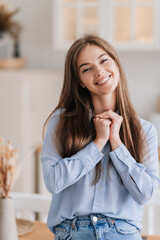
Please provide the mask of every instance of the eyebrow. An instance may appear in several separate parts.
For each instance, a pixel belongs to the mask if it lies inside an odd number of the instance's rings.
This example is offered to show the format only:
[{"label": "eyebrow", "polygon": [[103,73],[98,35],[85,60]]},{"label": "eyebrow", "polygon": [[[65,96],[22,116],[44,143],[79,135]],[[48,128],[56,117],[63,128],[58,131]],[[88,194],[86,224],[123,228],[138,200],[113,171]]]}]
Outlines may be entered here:
[{"label": "eyebrow", "polygon": [[[84,63],[80,65],[79,68],[79,69],[84,66],[89,64],[91,63]],[[108,55],[106,54],[101,54],[97,59],[97,60],[101,58],[103,56]]]}]

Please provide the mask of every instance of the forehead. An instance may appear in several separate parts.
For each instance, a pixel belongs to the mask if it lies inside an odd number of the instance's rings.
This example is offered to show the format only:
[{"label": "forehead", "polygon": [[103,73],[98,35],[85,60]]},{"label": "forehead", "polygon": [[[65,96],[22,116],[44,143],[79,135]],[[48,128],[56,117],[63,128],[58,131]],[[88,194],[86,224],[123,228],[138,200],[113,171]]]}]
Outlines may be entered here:
[{"label": "forehead", "polygon": [[84,62],[87,62],[88,63],[92,61],[92,60],[96,60],[97,58],[103,54],[107,55],[109,56],[107,52],[102,48],[96,45],[86,45],[80,52],[77,59],[77,63],[78,65]]}]

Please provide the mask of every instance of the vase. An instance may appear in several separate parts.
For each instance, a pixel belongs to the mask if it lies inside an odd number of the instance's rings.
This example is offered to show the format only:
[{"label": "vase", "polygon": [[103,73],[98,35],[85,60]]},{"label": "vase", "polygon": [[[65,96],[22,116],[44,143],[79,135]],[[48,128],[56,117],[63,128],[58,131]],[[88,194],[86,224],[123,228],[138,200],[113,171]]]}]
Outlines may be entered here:
[{"label": "vase", "polygon": [[13,45],[13,54],[12,54],[14,58],[20,58],[21,54],[20,53],[20,49],[19,42],[17,41],[15,41]]},{"label": "vase", "polygon": [[0,32],[0,59],[2,59],[9,58],[11,54],[11,48],[12,50],[11,41],[9,37],[6,33],[2,32]]},{"label": "vase", "polygon": [[18,240],[17,233],[17,229],[15,215],[14,209],[13,202],[12,198],[0,198],[0,240]]}]

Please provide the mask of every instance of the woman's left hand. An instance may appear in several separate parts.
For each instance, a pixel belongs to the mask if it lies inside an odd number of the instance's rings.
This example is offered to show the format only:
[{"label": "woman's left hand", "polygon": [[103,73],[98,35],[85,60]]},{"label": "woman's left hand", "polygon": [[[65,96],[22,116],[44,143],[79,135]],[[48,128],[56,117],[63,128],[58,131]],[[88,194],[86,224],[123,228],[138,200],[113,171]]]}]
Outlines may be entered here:
[{"label": "woman's left hand", "polygon": [[95,115],[95,117],[102,119],[108,119],[112,121],[111,125],[110,126],[110,133],[109,140],[111,145],[112,151],[119,147],[122,143],[121,139],[120,138],[120,133],[119,135],[121,125],[123,120],[123,117],[119,115],[111,110],[107,110],[109,111],[106,111],[100,114]]}]

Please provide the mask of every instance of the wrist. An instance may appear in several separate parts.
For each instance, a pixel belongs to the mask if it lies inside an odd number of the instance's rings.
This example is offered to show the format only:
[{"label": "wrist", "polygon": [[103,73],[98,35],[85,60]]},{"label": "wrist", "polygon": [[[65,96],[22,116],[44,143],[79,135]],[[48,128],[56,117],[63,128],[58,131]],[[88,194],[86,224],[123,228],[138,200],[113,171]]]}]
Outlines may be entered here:
[{"label": "wrist", "polygon": [[96,145],[100,152],[102,150],[106,143],[106,140],[95,138],[95,140],[93,141]]},{"label": "wrist", "polygon": [[113,151],[119,147],[123,144],[121,140],[119,139],[115,140],[117,141],[112,141],[110,140],[111,147],[112,151]]}]

